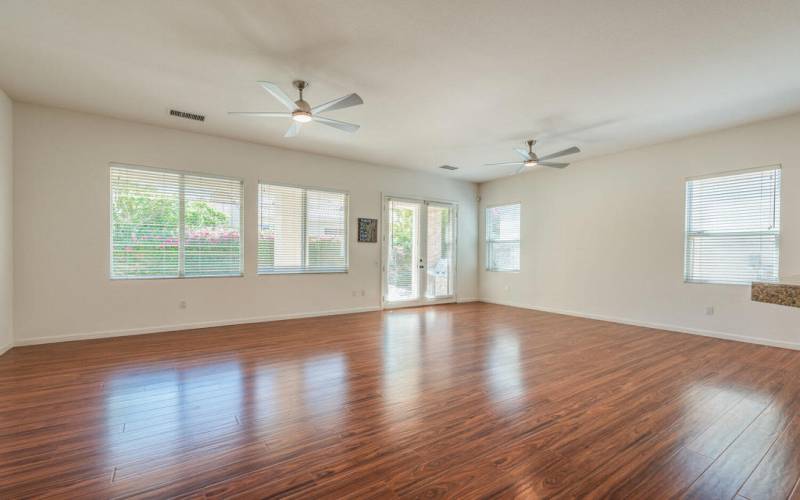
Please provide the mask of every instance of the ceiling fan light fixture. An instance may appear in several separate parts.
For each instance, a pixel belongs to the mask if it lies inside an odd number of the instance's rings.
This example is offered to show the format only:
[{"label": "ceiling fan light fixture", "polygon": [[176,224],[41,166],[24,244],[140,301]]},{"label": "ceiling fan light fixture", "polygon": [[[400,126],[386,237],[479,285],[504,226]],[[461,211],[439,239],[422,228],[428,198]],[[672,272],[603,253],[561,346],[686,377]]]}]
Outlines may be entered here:
[{"label": "ceiling fan light fixture", "polygon": [[292,112],[292,119],[299,123],[307,123],[312,121],[312,116],[310,112],[301,110],[296,110]]},{"label": "ceiling fan light fixture", "polygon": [[359,125],[333,119],[323,115],[322,113],[351,107],[363,104],[363,101],[359,95],[354,93],[349,94],[312,108],[303,98],[303,90],[308,87],[308,82],[297,80],[292,83],[299,92],[299,99],[293,102],[278,85],[267,81],[259,81],[258,84],[285,107],[287,111],[281,112],[258,111],[254,112],[228,112],[232,114],[259,117],[282,118],[291,118],[293,122],[283,137],[296,137],[302,125],[313,121],[349,133],[354,133],[359,129]]},{"label": "ceiling fan light fixture", "polygon": [[514,150],[521,158],[521,160],[507,162],[489,163],[483,165],[488,166],[508,166],[513,165],[517,167],[516,174],[522,173],[527,167],[548,167],[562,169],[568,166],[570,163],[553,162],[549,160],[564,156],[579,153],[580,149],[575,146],[547,155],[540,157],[533,152],[533,147],[536,142],[535,140],[527,140],[528,149],[514,148]]}]

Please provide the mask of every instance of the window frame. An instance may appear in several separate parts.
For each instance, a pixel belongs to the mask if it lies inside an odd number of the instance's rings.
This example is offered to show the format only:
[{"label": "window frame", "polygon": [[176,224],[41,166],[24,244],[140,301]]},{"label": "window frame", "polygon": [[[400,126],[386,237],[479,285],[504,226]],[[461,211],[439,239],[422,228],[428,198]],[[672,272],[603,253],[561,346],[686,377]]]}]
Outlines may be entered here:
[{"label": "window frame", "polygon": [[[484,266],[486,272],[509,273],[517,273],[521,272],[521,266],[522,254],[521,250],[522,212],[522,203],[519,201],[510,202],[487,205],[484,208],[484,249],[485,253]],[[488,228],[488,213],[490,209],[500,207],[519,205],[519,234],[517,240],[490,240]],[[499,269],[490,267],[491,245],[494,243],[516,243],[519,248],[519,259],[517,269]]]},{"label": "window frame", "polygon": [[304,265],[307,260],[307,239],[308,215],[307,190],[341,194],[345,195],[344,226],[344,270],[308,270],[303,264],[303,270],[297,271],[262,271],[258,257],[259,251],[256,252],[256,276],[263,276],[302,275],[325,274],[348,274],[350,270],[350,249],[350,203],[351,193],[347,190],[332,188],[268,181],[260,178],[257,183],[256,205],[257,209],[257,225],[256,244],[260,246],[261,226],[261,185],[268,185],[303,190],[303,212],[301,216],[302,261]]},{"label": "window frame", "polygon": [[[205,172],[156,167],[120,162],[110,162],[107,169],[108,201],[108,257],[107,262],[108,266],[107,273],[108,279],[112,281],[164,280],[185,279],[234,278],[244,278],[245,257],[245,189],[244,178],[214,174]],[[175,174],[180,176],[178,209],[179,213],[179,276],[130,276],[114,277],[113,272],[113,236],[114,232],[113,207],[113,188],[111,171],[114,167],[135,170]],[[184,266],[184,237],[185,221],[184,184],[182,180],[185,175],[238,181],[240,186],[239,235],[240,265],[238,274],[193,276],[186,276]]]},{"label": "window frame", "polygon": [[[689,285],[707,285],[740,287],[744,286],[750,287],[751,283],[722,282],[718,281],[695,279],[690,278],[689,242],[691,237],[702,235],[703,231],[688,231],[691,218],[690,209],[689,183],[693,181],[726,177],[744,174],[770,171],[775,170],[780,171],[781,181],[778,189],[779,201],[776,208],[778,214],[782,215],[783,203],[783,164],[777,163],[766,165],[694,176],[684,178],[684,217],[683,240],[684,246],[683,283]],[[782,249],[782,218],[776,235],[777,257],[776,262],[777,278],[775,282],[780,282],[780,273]],[[772,235],[765,231],[740,231],[739,234],[765,235]]]}]

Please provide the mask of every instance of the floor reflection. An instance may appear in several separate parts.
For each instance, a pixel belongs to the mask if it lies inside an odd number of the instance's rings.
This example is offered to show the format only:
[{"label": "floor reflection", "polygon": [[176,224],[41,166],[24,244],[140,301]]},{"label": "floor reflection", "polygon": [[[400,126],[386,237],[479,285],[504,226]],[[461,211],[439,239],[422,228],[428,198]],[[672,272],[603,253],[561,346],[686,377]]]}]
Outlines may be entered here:
[{"label": "floor reflection", "polygon": [[453,323],[453,316],[449,314],[441,314],[435,309],[428,309],[424,315],[424,360],[426,367],[431,368],[426,370],[423,378],[426,389],[445,389],[451,387],[453,383],[453,339],[452,335]]},{"label": "floor reflection", "polygon": [[488,349],[486,360],[486,374],[490,398],[506,410],[516,409],[522,404],[525,391],[520,356],[520,345],[518,337],[511,333],[500,333],[495,335]]},{"label": "floor reflection", "polygon": [[314,423],[321,425],[335,424],[341,418],[348,395],[348,372],[346,358],[342,353],[315,357],[304,362],[303,369],[303,376],[304,386],[302,392],[304,397],[306,412],[314,418]]},{"label": "floor reflection", "polygon": [[254,370],[254,377],[253,381],[252,394],[247,394],[247,398],[250,400],[247,408],[252,408],[252,412],[244,411],[250,417],[247,421],[254,420],[260,420],[268,423],[276,421],[279,417],[282,405],[280,400],[279,383],[279,370],[272,366],[259,365]]},{"label": "floor reflection", "polygon": [[238,361],[233,360],[180,369],[157,368],[152,371],[140,371],[133,373],[118,373],[112,376],[106,386],[105,411],[107,450],[110,459],[117,463],[132,460],[145,461],[150,457],[162,457],[175,453],[179,444],[191,443],[195,436],[205,434],[221,426],[235,424],[235,414],[241,409],[243,398],[242,371]]},{"label": "floor reflection", "polygon": [[420,354],[423,317],[419,314],[398,310],[385,315],[382,340],[383,370],[382,387],[385,415],[391,423],[398,424],[391,430],[399,432],[403,428],[416,425],[419,418],[418,413],[409,411],[417,402],[421,392],[422,365],[423,360]]}]

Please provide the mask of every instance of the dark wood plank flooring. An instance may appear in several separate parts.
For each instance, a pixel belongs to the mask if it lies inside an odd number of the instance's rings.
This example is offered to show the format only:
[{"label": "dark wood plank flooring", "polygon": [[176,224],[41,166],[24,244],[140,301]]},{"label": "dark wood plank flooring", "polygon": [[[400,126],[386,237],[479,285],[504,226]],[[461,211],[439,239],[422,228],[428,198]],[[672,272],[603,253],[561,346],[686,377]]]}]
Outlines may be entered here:
[{"label": "dark wood plank flooring", "polygon": [[0,357],[0,498],[235,497],[357,498],[474,497],[749,498],[800,498],[800,352],[733,342],[487,304],[471,303],[17,348]]}]

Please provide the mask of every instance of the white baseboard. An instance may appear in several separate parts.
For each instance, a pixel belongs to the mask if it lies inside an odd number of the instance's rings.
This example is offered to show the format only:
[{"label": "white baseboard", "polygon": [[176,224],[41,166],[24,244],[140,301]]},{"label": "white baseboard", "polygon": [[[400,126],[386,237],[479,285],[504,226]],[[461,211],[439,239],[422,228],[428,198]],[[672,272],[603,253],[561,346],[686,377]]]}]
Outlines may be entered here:
[{"label": "white baseboard", "polygon": [[0,346],[0,356],[1,356],[7,352],[13,347],[14,347],[14,344],[6,344],[8,345]]},{"label": "white baseboard", "polygon": [[157,333],[213,327],[266,322],[293,319],[378,311],[382,309],[378,305],[366,307],[296,313],[258,317],[244,318],[192,323],[177,324],[119,330],[114,330],[41,337],[36,337],[16,340],[14,346],[21,346],[94,339]]},{"label": "white baseboard", "polygon": [[480,299],[476,297],[458,297],[456,302],[459,303],[463,303],[476,302],[480,301]]},{"label": "white baseboard", "polygon": [[[0,347],[0,356],[15,346],[20,346],[93,339],[118,337],[213,327],[276,321],[283,320],[346,314],[380,311],[381,306],[366,307],[309,312],[204,322],[177,324],[131,329],[115,330],[21,339],[17,339],[14,344]],[[676,325],[655,323],[610,316],[510,302],[493,300],[485,298],[459,298],[458,303],[481,301],[495,304],[584,318],[696,335],[796,350],[800,350],[800,343],[773,340],[708,330],[694,329]]]},{"label": "white baseboard", "polygon": [[653,323],[610,316],[543,307],[517,303],[491,300],[483,297],[480,301],[495,304],[565,315],[629,325],[676,332],[748,343],[796,350],[800,350],[800,343],[794,342],[780,341],[716,331],[689,328],[677,325]]}]

